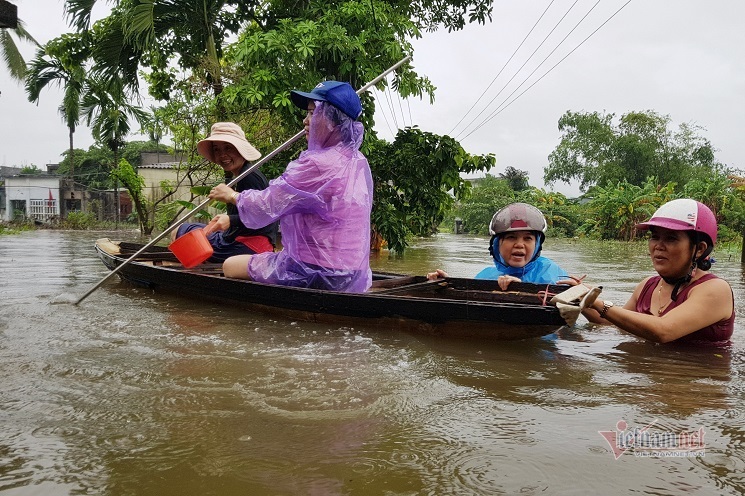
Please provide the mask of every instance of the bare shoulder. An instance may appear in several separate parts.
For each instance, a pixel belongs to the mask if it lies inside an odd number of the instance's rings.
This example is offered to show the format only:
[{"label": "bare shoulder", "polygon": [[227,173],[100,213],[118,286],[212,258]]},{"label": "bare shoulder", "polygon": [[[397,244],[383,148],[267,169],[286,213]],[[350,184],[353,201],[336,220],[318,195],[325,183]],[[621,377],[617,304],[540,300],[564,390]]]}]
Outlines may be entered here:
[{"label": "bare shoulder", "polygon": [[624,308],[634,310],[637,302],[640,297],[642,290],[647,283],[653,276],[649,276],[640,281],[635,288],[632,294],[624,305]]},{"label": "bare shoulder", "polygon": [[699,288],[706,288],[706,293],[715,293],[719,296],[724,295],[728,295],[732,292],[730,284],[724,279],[719,277],[716,277],[703,282],[696,287],[692,289],[691,293],[692,292]]},{"label": "bare shoulder", "polygon": [[634,291],[634,295],[638,296],[641,292],[642,290],[649,280],[653,278],[655,276],[648,276],[638,283]]}]

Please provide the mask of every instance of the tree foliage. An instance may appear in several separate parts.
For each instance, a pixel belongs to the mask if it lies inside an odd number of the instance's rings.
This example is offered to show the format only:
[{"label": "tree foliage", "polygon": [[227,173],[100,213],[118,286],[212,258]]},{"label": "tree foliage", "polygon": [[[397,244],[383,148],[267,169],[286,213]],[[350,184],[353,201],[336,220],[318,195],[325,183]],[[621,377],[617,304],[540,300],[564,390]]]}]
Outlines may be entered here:
[{"label": "tree foliage", "polygon": [[674,182],[659,186],[654,177],[650,177],[641,187],[625,181],[620,182],[613,186],[594,188],[590,193],[594,196],[589,206],[596,214],[590,218],[593,225],[593,229],[603,239],[615,239],[632,240],[637,235],[635,225],[647,219],[663,204],[677,197],[674,191]]},{"label": "tree foliage", "polygon": [[145,183],[143,178],[139,176],[130,163],[126,159],[121,159],[116,167],[111,172],[111,176],[116,180],[122,183],[129,193],[131,199],[136,211],[141,232],[145,235],[151,235],[153,228],[153,224],[150,217],[147,204],[147,200],[144,193]]},{"label": "tree foliage", "polygon": [[[88,150],[76,149],[73,155],[74,159],[73,168],[75,172],[73,176],[75,182],[91,190],[102,190],[114,188],[114,183],[110,174],[114,166],[114,155],[112,151],[99,145],[93,145]],[[120,151],[121,157],[129,163],[135,169],[140,166],[142,152],[155,152],[159,151],[165,153],[169,151],[167,147],[153,142],[132,141],[124,144]],[[59,165],[58,173],[62,175],[69,175],[71,168],[69,150],[62,153],[63,159]]]},{"label": "tree foliage", "polygon": [[508,166],[503,173],[499,173],[499,178],[505,180],[513,191],[520,191],[528,189],[530,187],[529,182],[529,175],[527,171],[523,171],[510,166]]},{"label": "tree foliage", "polygon": [[42,171],[34,164],[30,164],[32,165],[25,166],[21,168],[20,173],[20,174],[24,174],[37,175],[42,173]]},{"label": "tree foliage", "polygon": [[650,176],[656,177],[660,183],[674,183],[682,188],[688,179],[705,174],[719,166],[714,159],[714,151],[710,142],[696,133],[701,129],[694,125],[682,124],[675,133],[670,127],[671,120],[669,116],[662,116],[652,111],[627,113],[622,116],[617,125],[613,122],[614,114],[575,112],[568,111],[559,119],[559,129],[562,134],[559,144],[549,157],[549,164],[544,170],[544,179],[549,185],[558,180],[566,182],[578,180],[583,191],[593,186],[608,186],[624,182],[641,187]]},{"label": "tree foliage", "polygon": [[518,197],[519,201],[536,206],[543,213],[547,223],[547,229],[553,233],[561,233],[568,235],[574,232],[572,224],[575,219],[570,212],[568,199],[562,193],[549,191],[538,188],[529,188],[519,192]]},{"label": "tree foliage", "polygon": [[26,71],[26,63],[17,46],[12,34],[20,40],[33,43],[38,46],[38,42],[26,31],[24,22],[18,18],[16,28],[0,28],[0,50],[5,66],[11,78],[19,82],[23,82]]},{"label": "tree foliage", "polygon": [[[94,78],[117,79],[134,88],[138,86],[138,73],[143,73],[151,95],[167,104],[156,113],[159,122],[170,129],[177,148],[191,151],[188,166],[203,163],[193,152],[197,141],[206,135],[211,124],[219,119],[240,123],[255,146],[266,152],[300,130],[300,113],[291,103],[288,92],[294,88],[310,89],[323,79],[344,80],[358,88],[413,51],[409,40],[420,37],[422,31],[445,27],[449,30],[462,29],[467,22],[484,22],[491,17],[491,0],[369,0],[317,0],[306,2],[274,0],[267,2],[228,0],[120,0],[108,17],[90,26],[90,15],[96,0],[66,0],[67,11],[79,31],[91,31]],[[399,177],[397,187],[383,186],[376,194],[377,212],[388,211],[387,231],[390,245],[403,249],[407,232],[430,232],[450,200],[441,194],[401,201],[401,195],[415,197],[416,190]],[[430,157],[434,177],[443,177],[446,182],[438,188],[455,188],[457,195],[466,190],[445,171],[449,167],[470,168],[475,159],[443,138],[431,139],[442,141],[441,150]],[[379,89],[389,85],[402,96],[433,97],[434,87],[429,80],[416,74],[410,64],[399,68],[392,80],[379,83]],[[368,130],[364,150],[372,150],[378,145],[374,132],[374,99],[368,94],[361,96],[365,110],[362,120]],[[262,168],[269,177],[277,176],[302,147],[299,143]],[[407,163],[402,169],[414,171]],[[226,41],[238,37],[234,44]]]},{"label": "tree foliage", "polygon": [[461,177],[461,173],[486,172],[495,164],[494,155],[470,155],[452,138],[424,132],[416,128],[407,128],[399,131],[393,143],[378,140],[369,148],[368,159],[371,165],[375,190],[374,196],[376,200],[372,211],[373,240],[379,233],[388,243],[389,249],[400,252],[405,248],[407,234],[428,236],[434,233],[455,200],[465,198],[470,190],[470,183]]},{"label": "tree foliage", "polygon": [[470,194],[456,203],[454,210],[454,215],[462,220],[462,227],[465,233],[488,235],[490,221],[496,211],[517,199],[516,193],[505,179],[486,174],[484,178],[478,179],[470,190]]},{"label": "tree foliage", "polygon": [[[51,85],[56,85],[63,88],[63,100],[58,109],[68,129],[69,147],[69,156],[74,157],[74,141],[73,137],[81,118],[81,101],[86,85],[86,77],[85,62],[89,55],[89,47],[87,37],[75,34],[65,34],[49,42],[38,50],[35,57],[29,66],[25,79],[26,91],[30,102],[38,103],[43,89]],[[68,170],[72,176],[74,169]]]}]

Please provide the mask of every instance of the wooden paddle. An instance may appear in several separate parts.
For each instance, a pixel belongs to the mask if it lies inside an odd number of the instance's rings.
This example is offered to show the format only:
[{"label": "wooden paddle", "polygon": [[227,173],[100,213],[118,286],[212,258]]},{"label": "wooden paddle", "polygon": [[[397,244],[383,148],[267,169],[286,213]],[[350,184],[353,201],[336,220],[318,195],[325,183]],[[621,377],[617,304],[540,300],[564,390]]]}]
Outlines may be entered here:
[{"label": "wooden paddle", "polygon": [[[185,222],[187,219],[209,204],[212,200],[208,198],[170,226],[109,273],[77,300],[73,305],[78,305],[106,281],[115,274],[122,268],[136,258],[142,253],[162,239],[174,229]],[[262,158],[230,181],[227,186],[232,186],[270,160],[287,148],[305,134],[304,129],[283,143],[277,148]],[[358,95],[366,91],[381,80],[388,74],[411,59],[411,56],[407,56],[386,70],[374,79],[356,91]]]}]

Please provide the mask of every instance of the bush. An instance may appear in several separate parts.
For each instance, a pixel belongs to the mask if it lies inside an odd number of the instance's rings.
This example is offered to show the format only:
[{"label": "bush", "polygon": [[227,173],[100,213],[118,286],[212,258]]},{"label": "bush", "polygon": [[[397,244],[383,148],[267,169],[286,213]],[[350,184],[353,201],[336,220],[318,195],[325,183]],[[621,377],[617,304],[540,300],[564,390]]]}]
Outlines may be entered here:
[{"label": "bush", "polygon": [[90,229],[96,225],[96,218],[93,213],[75,212],[70,212],[63,223],[63,227],[70,229]]},{"label": "bush", "polygon": [[739,243],[741,240],[741,234],[725,225],[719,223],[718,227],[717,240],[717,245],[725,243]]}]

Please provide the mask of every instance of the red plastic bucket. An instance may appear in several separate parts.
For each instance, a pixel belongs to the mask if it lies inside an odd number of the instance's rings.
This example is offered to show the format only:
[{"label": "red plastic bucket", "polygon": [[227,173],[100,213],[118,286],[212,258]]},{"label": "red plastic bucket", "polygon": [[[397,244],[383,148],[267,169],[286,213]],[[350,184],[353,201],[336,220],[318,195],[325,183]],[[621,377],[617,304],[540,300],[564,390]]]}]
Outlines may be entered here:
[{"label": "red plastic bucket", "polygon": [[168,249],[173,252],[180,262],[187,268],[192,268],[202,263],[210,257],[213,253],[213,249],[206,236],[203,229],[195,229],[178,238],[168,246]]}]

